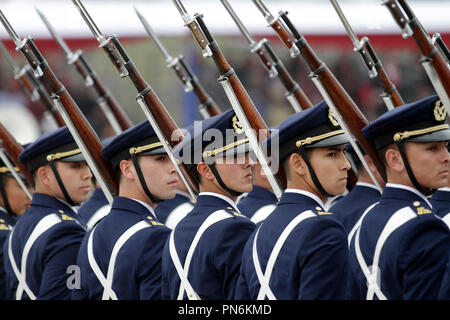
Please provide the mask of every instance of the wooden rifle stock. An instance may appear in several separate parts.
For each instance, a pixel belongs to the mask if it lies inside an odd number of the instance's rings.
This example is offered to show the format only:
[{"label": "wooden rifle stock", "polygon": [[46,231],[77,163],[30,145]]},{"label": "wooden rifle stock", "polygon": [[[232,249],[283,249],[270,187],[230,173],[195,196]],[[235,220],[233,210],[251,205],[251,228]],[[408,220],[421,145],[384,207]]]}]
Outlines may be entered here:
[{"label": "wooden rifle stock", "polygon": [[287,95],[292,94],[295,98],[303,110],[314,106],[308,97],[298,84],[292,77],[282,62],[278,57],[269,43],[265,42],[263,45],[270,56],[274,66],[278,73],[278,76],[287,91]]},{"label": "wooden rifle stock", "polygon": [[[177,125],[159,98],[142,76],[132,60],[128,56],[118,39],[117,36],[113,35],[109,39],[117,49],[124,60],[123,67],[127,69],[127,73],[138,92],[138,96],[142,97],[148,110],[153,116],[156,122],[159,126],[166,140],[171,147],[176,146],[183,138],[181,135],[175,136],[179,129]],[[186,179],[189,185],[194,192],[199,193],[194,175],[188,171],[184,163],[180,163],[179,167],[183,175]]]},{"label": "wooden rifle stock", "polygon": [[384,91],[384,95],[390,97],[394,106],[397,107],[405,104],[403,100],[398,91],[393,83],[389,78],[381,62],[378,58],[370,43],[367,38],[367,41],[363,41],[363,47],[370,55],[378,74],[381,83]]},{"label": "wooden rifle stock", "polygon": [[178,59],[180,64],[188,76],[192,85],[194,93],[195,93],[201,104],[200,108],[204,108],[210,117],[212,117],[220,114],[221,110],[213,99],[206,91],[201,84],[196,76],[192,72],[185,62],[184,63],[184,59],[181,55]]},{"label": "wooden rifle stock", "polygon": [[76,68],[83,78],[92,80],[92,84],[95,90],[99,97],[99,100],[104,100],[108,106],[118,123],[122,131],[123,131],[129,128],[133,125],[132,121],[129,118],[115,98],[110,93],[102,83],[99,78],[94,71],[90,68],[81,51],[79,49],[76,54],[77,54],[77,59],[73,62]]},{"label": "wooden rifle stock", "polygon": [[25,177],[30,186],[34,186],[34,180],[32,175],[25,164],[21,163],[19,160],[19,155],[24,149],[16,140],[11,134],[3,125],[0,121],[0,138],[2,141],[2,145],[6,153],[13,163],[18,167]]},{"label": "wooden rifle stock", "polygon": [[[431,61],[432,64],[448,97],[450,97],[450,69],[444,56],[433,44],[430,38],[421,25],[419,21],[405,0],[387,0],[383,2],[391,13],[394,19],[401,28],[410,30],[410,34],[404,34],[404,38],[412,35],[422,55],[422,61]],[[402,7],[407,16],[406,18],[398,5],[398,3]]]},{"label": "wooden rifle stock", "polygon": [[386,174],[383,163],[379,157],[373,142],[367,139],[362,135],[361,130],[369,123],[355,103],[329,69],[317,56],[306,40],[297,30],[287,16],[287,12],[280,12],[280,16],[291,31],[295,38],[296,45],[299,49],[302,56],[308,65],[311,71],[311,77],[317,77],[326,90],[334,105],[339,112],[350,131],[358,141],[361,146],[370,157],[374,163],[378,171],[385,181]]},{"label": "wooden rifle stock", "polygon": [[[227,79],[236,97],[239,102],[248,121],[253,130],[257,133],[257,137],[261,142],[270,135],[270,131],[241,82],[231,66],[228,63],[221,51],[217,43],[212,36],[206,26],[200,14],[195,14],[194,17],[204,34],[208,43],[208,47],[212,53],[212,57],[220,74],[219,82],[223,79]],[[286,185],[286,177],[282,167],[281,166],[275,176],[282,188],[285,189]]]},{"label": "wooden rifle stock", "polygon": [[[102,147],[101,142],[89,123],[81,112],[79,108],[71,96],[57,78],[41,54],[31,38],[27,37],[25,40],[26,45],[19,48],[26,57],[28,61],[33,61],[31,65],[33,69],[41,68],[42,73],[42,77],[47,84],[52,93],[52,99],[59,99],[63,108],[73,123],[80,137],[86,146],[87,150],[92,157],[107,185],[112,194],[118,194],[118,183],[117,178],[110,163],[103,159],[100,154]],[[28,48],[32,50],[32,56],[31,53]]]}]

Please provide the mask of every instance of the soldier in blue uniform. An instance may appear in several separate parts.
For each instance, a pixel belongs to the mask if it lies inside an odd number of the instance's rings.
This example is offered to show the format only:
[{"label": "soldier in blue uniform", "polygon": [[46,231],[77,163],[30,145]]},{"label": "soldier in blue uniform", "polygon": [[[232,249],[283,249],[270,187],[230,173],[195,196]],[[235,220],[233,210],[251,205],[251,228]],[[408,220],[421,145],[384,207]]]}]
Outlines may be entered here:
[{"label": "soldier in blue uniform", "polygon": [[253,174],[254,178],[253,185],[253,189],[244,197],[237,202],[237,206],[242,213],[247,216],[250,220],[256,224],[258,224],[265,220],[270,213],[275,209],[278,200],[276,196],[273,192],[267,178],[263,173],[261,165],[259,163],[254,166],[254,170]]},{"label": "soldier in blue uniform", "polygon": [[102,157],[110,162],[119,176],[119,194],[113,201],[111,211],[91,230],[86,234],[79,251],[77,263],[81,271],[81,287],[73,292],[73,299],[135,300],[140,299],[161,299],[161,259],[162,251],[170,230],[156,219],[153,209],[159,201],[174,197],[178,177],[174,166],[148,121],[144,121],[124,131],[113,139],[102,151]]},{"label": "soldier in blue uniform", "polygon": [[86,200],[90,189],[91,172],[67,127],[62,127],[43,135],[23,150],[19,157],[19,161],[27,165],[34,178],[35,188],[30,207],[18,221],[5,242],[4,248],[5,252],[4,260],[7,279],[7,291],[10,299],[70,299],[71,290],[76,283],[71,280],[77,275],[74,267],[79,246],[85,233],[85,229],[77,220],[77,215],[72,207]]},{"label": "soldier in blue uniform", "polygon": [[[381,196],[381,192],[372,180],[369,174],[354,150],[351,144],[346,145],[346,153],[350,158],[356,169],[358,178],[357,182],[353,188],[349,193],[339,200],[328,209],[333,214],[336,219],[342,223],[348,235],[348,239],[350,240],[358,226],[364,213],[370,206],[379,201]],[[375,177],[382,181],[382,180],[372,161],[368,156],[364,154],[364,158]],[[363,153],[364,151],[360,148]]]},{"label": "soldier in blue uniform", "polygon": [[164,223],[169,229],[174,229],[178,222],[188,214],[193,208],[195,201],[191,197],[182,180],[180,179],[177,185],[176,190],[176,194],[173,199],[169,199],[162,201],[156,206],[155,211],[156,216],[160,222]]},{"label": "soldier in blue uniform", "polygon": [[448,124],[445,124],[446,110],[437,96],[430,96],[387,112],[367,126],[362,131],[363,135],[374,143],[386,168],[387,182],[380,200],[364,217],[360,227],[351,241],[349,252],[351,274],[349,286],[349,299],[394,299],[399,300],[436,299],[448,259],[450,243],[450,232],[444,222],[433,214],[432,207],[427,197],[433,190],[446,184],[450,158],[447,148],[450,132]]},{"label": "soldier in blue uniform", "polygon": [[[6,238],[10,231],[17,222],[18,217],[22,216],[29,207],[31,202],[27,195],[16,180],[9,169],[4,162],[0,160],[0,289],[0,300],[6,299],[6,290],[5,292],[6,284],[4,266],[3,262],[4,252],[3,246]],[[26,186],[27,184],[23,175],[16,166],[15,170]],[[32,194],[32,188],[30,187],[28,189]]]},{"label": "soldier in blue uniform", "polygon": [[256,226],[244,215],[240,214],[235,202],[240,194],[251,191],[252,185],[252,163],[249,157],[249,145],[248,140],[233,110],[231,109],[221,114],[199,122],[201,126],[195,125],[173,152],[196,173],[200,191],[193,210],[177,224],[164,248],[163,257],[163,282],[162,293],[164,299],[233,299],[243,246]]},{"label": "soldier in blue uniform", "polygon": [[290,116],[265,140],[268,147],[278,135],[279,147],[279,160],[286,173],[287,185],[276,208],[251,236],[245,245],[235,299],[282,299],[286,300],[305,299],[344,299],[347,270],[347,249],[346,236],[343,226],[329,213],[324,210],[324,203],[328,197],[343,193],[347,183],[347,175],[350,165],[344,153],[347,138],[325,102],[321,102],[313,107]]}]

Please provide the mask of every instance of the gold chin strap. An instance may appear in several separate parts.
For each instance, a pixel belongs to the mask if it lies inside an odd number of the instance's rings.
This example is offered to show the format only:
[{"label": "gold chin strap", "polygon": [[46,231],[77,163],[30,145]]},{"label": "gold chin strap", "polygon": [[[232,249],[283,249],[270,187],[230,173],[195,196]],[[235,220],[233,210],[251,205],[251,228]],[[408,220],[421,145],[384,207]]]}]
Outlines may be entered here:
[{"label": "gold chin strap", "polygon": [[132,154],[136,154],[153,149],[163,146],[161,142],[156,142],[154,143],[138,147],[133,147],[129,149],[129,153]]},{"label": "gold chin strap", "polygon": [[77,154],[81,153],[81,150],[79,149],[73,149],[75,150],[70,150],[65,152],[61,152],[53,154],[49,154],[46,158],[48,162],[53,161],[63,158],[71,156]]},{"label": "gold chin strap", "polygon": [[441,124],[443,125],[439,125],[423,129],[410,131],[398,132],[394,134],[393,139],[396,143],[396,141],[400,141],[408,138],[412,136],[422,135],[442,130],[448,129],[450,125],[446,124]]},{"label": "gold chin strap", "polygon": [[227,145],[221,148],[209,151],[204,151],[203,153],[203,157],[205,158],[210,156],[214,156],[227,150],[242,144],[248,142],[249,140],[248,138],[244,138],[233,143]]},{"label": "gold chin strap", "polygon": [[345,133],[344,130],[337,130],[313,137],[309,137],[305,139],[297,141],[296,144],[297,147],[300,147],[304,145],[313,143],[336,135],[343,134]]}]

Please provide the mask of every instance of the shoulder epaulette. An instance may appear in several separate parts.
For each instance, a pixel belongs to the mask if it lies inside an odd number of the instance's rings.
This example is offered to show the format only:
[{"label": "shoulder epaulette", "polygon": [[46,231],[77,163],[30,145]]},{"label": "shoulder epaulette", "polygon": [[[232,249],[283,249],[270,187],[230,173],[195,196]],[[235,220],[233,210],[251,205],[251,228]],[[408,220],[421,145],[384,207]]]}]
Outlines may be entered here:
[{"label": "shoulder epaulette", "polygon": [[325,210],[320,207],[318,205],[315,209],[316,212],[315,213],[319,215],[330,215],[333,213],[329,212],[323,211]]},{"label": "shoulder epaulette", "polygon": [[415,201],[413,204],[414,208],[416,211],[417,215],[429,214],[433,212],[429,209],[421,205],[420,201]]},{"label": "shoulder epaulette", "polygon": [[236,211],[231,207],[227,207],[226,210],[228,212],[232,214],[232,215],[238,217],[247,218],[249,218],[244,215]]},{"label": "shoulder epaulette", "polygon": [[10,230],[9,226],[5,224],[1,223],[3,224],[0,224],[0,230]]},{"label": "shoulder epaulette", "polygon": [[157,221],[152,217],[151,216],[147,216],[148,221],[149,220],[148,222],[153,226],[160,226],[165,225]]},{"label": "shoulder epaulette", "polygon": [[62,220],[71,221],[75,220],[75,219],[66,214],[65,214],[63,210],[58,210],[59,214],[60,212],[61,218]]}]

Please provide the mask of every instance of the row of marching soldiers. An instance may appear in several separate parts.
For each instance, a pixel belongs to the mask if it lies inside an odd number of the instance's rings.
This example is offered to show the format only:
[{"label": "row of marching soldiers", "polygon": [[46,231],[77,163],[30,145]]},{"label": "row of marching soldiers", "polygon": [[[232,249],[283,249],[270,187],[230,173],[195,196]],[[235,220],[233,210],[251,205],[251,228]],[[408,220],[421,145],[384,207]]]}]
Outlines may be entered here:
[{"label": "row of marching soldiers", "polygon": [[[119,193],[110,206],[99,187],[89,199],[92,174],[80,150],[66,127],[46,133],[25,148],[19,158],[32,172],[35,183],[31,205],[5,166],[1,168],[2,259],[0,279],[1,297],[8,299],[389,299],[450,299],[450,233],[448,225],[450,206],[449,150],[450,131],[446,119],[446,110],[437,96],[431,96],[387,112],[363,128],[362,134],[374,144],[385,166],[387,182],[382,190],[373,183],[367,171],[352,154],[348,139],[325,102],[290,116],[274,129],[262,145],[278,155],[279,163],[286,176],[287,187],[278,200],[260,166],[254,159],[249,141],[232,109],[203,121],[200,127],[194,125],[173,152],[196,177],[199,193],[195,201],[191,201],[169,157],[148,121],[135,125],[105,143],[100,155],[110,162],[119,178]],[[358,183],[346,193],[348,170],[358,171]],[[223,136],[213,144],[206,134],[211,128]],[[368,168],[377,171],[367,156]],[[341,194],[331,205],[329,200]]]}]

